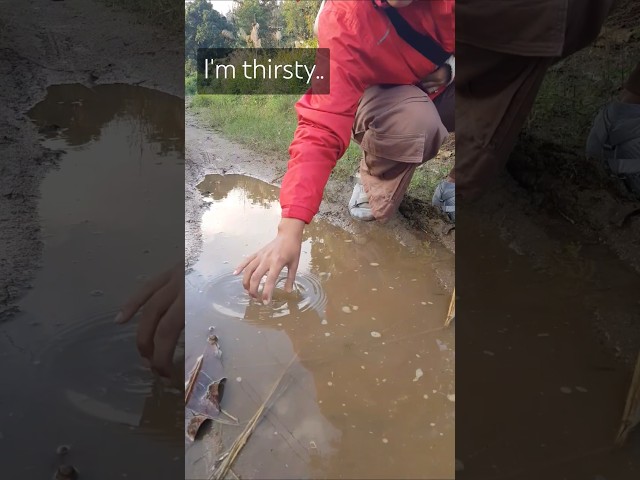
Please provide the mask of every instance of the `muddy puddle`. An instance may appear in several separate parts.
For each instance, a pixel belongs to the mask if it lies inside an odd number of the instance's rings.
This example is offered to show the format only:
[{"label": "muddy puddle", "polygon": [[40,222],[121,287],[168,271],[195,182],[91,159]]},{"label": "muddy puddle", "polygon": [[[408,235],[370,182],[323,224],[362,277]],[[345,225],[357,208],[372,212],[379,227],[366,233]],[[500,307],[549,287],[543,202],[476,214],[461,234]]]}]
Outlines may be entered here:
[{"label": "muddy puddle", "polygon": [[356,237],[318,219],[306,228],[295,291],[291,295],[278,290],[268,307],[250,300],[237,277],[230,275],[243,256],[253,253],[275,234],[280,215],[278,189],[258,180],[238,175],[209,175],[198,187],[209,205],[202,218],[203,250],[186,279],[186,371],[190,371],[206,344],[211,326],[219,338],[226,383],[222,407],[239,420],[239,427],[212,421],[186,452],[186,478],[209,478],[215,459],[226,452],[282,375],[282,382],[268,411],[231,469],[241,478],[454,478],[455,415],[454,328],[442,329],[450,298],[436,282],[432,267],[434,256],[408,249],[382,227]]},{"label": "muddy puddle", "polygon": [[[0,446],[4,457],[3,478],[50,478],[58,463],[56,448],[63,443],[72,447],[65,461],[77,467],[83,478],[102,479],[129,478],[178,478],[182,473],[183,444],[182,440],[183,392],[157,381],[141,363],[135,347],[135,324],[119,327],[112,322],[122,302],[138,289],[144,279],[165,269],[183,256],[183,200],[184,196],[183,103],[179,98],[142,88],[123,85],[106,85],[90,89],[80,85],[50,86],[46,98],[29,112],[45,146],[61,153],[58,166],[42,181],[39,213],[43,248],[39,271],[34,273],[32,287],[20,304],[20,313],[3,325],[0,336],[3,384],[7,386],[1,395]],[[147,462],[140,461],[141,456],[154,459]]]},{"label": "muddy puddle", "polygon": [[[466,236],[458,239],[458,251],[468,263],[458,273],[458,316],[465,326],[457,331],[458,361],[458,387],[459,407],[457,419],[464,433],[458,439],[456,454],[464,468],[455,478],[479,480],[595,479],[602,480],[628,480],[640,478],[640,438],[637,432],[631,434],[625,447],[618,449],[613,446],[620,424],[633,368],[619,357],[607,340],[607,332],[619,327],[637,311],[638,275],[602,245],[585,243],[585,237],[566,228],[555,237],[565,246],[547,259],[526,255],[515,242],[505,241],[492,225],[471,217],[464,219]],[[527,238],[535,246],[537,238]],[[625,328],[635,328],[631,322]]]}]

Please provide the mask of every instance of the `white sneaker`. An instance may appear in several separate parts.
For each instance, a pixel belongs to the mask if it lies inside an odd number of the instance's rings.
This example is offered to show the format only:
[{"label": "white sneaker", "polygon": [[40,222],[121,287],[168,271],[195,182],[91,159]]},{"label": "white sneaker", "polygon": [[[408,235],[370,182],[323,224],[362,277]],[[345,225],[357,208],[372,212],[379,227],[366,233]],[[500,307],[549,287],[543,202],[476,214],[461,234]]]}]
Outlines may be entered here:
[{"label": "white sneaker", "polygon": [[356,219],[362,221],[373,221],[375,218],[370,207],[368,197],[358,176],[350,201],[348,205],[351,216]]}]

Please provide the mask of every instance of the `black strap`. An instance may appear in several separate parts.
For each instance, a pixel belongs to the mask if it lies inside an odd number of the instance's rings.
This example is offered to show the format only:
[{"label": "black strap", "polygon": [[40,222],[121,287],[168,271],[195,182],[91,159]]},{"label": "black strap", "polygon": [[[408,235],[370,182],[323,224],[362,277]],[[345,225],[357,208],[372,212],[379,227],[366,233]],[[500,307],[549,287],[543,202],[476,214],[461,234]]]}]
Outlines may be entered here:
[{"label": "black strap", "polygon": [[397,9],[390,7],[382,9],[390,20],[399,36],[434,64],[441,67],[452,54],[447,52],[429,35],[417,32],[400,14]]}]

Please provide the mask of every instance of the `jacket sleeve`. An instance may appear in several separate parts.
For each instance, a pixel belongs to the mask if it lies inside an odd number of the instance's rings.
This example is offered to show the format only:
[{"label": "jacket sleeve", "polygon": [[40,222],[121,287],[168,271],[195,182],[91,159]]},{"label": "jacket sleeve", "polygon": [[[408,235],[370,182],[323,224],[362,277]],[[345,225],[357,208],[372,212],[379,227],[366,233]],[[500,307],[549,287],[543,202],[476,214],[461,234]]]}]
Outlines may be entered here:
[{"label": "jacket sleeve", "polygon": [[309,91],[296,103],[298,125],[289,149],[290,158],[287,172],[283,179],[280,197],[283,218],[298,218],[308,224],[318,211],[326,184],[332,170],[349,145],[352,127],[358,103],[367,85],[367,78],[371,75],[366,66],[374,64],[358,47],[361,41],[366,41],[358,31],[357,19],[347,16],[341,11],[326,9],[320,14],[318,29],[319,47],[330,49],[330,94],[316,96]]}]

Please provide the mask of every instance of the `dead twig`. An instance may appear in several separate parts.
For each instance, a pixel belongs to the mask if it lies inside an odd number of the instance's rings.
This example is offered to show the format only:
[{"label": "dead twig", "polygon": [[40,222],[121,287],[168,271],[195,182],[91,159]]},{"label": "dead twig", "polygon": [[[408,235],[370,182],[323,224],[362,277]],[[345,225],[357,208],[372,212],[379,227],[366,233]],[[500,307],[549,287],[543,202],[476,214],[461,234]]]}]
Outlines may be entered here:
[{"label": "dead twig", "polygon": [[618,446],[622,446],[625,442],[631,430],[640,423],[640,354],[639,354],[628,395],[620,429],[617,435],[615,443]]},{"label": "dead twig", "polygon": [[455,316],[455,286],[452,293],[450,304],[445,322],[445,327],[448,327],[450,323],[454,320]]},{"label": "dead twig", "polygon": [[201,369],[203,361],[204,355],[200,355],[196,361],[195,365],[189,376],[189,379],[186,386],[185,391],[185,405],[187,404],[193,390],[195,383],[195,381]]},{"label": "dead twig", "polygon": [[236,440],[229,450],[225,455],[223,460],[214,471],[213,475],[210,478],[210,480],[221,480],[225,478],[233,463],[255,429],[273,396],[278,389],[285,375],[297,357],[294,356],[281,375],[275,383],[264,401],[249,422],[240,436]]}]

